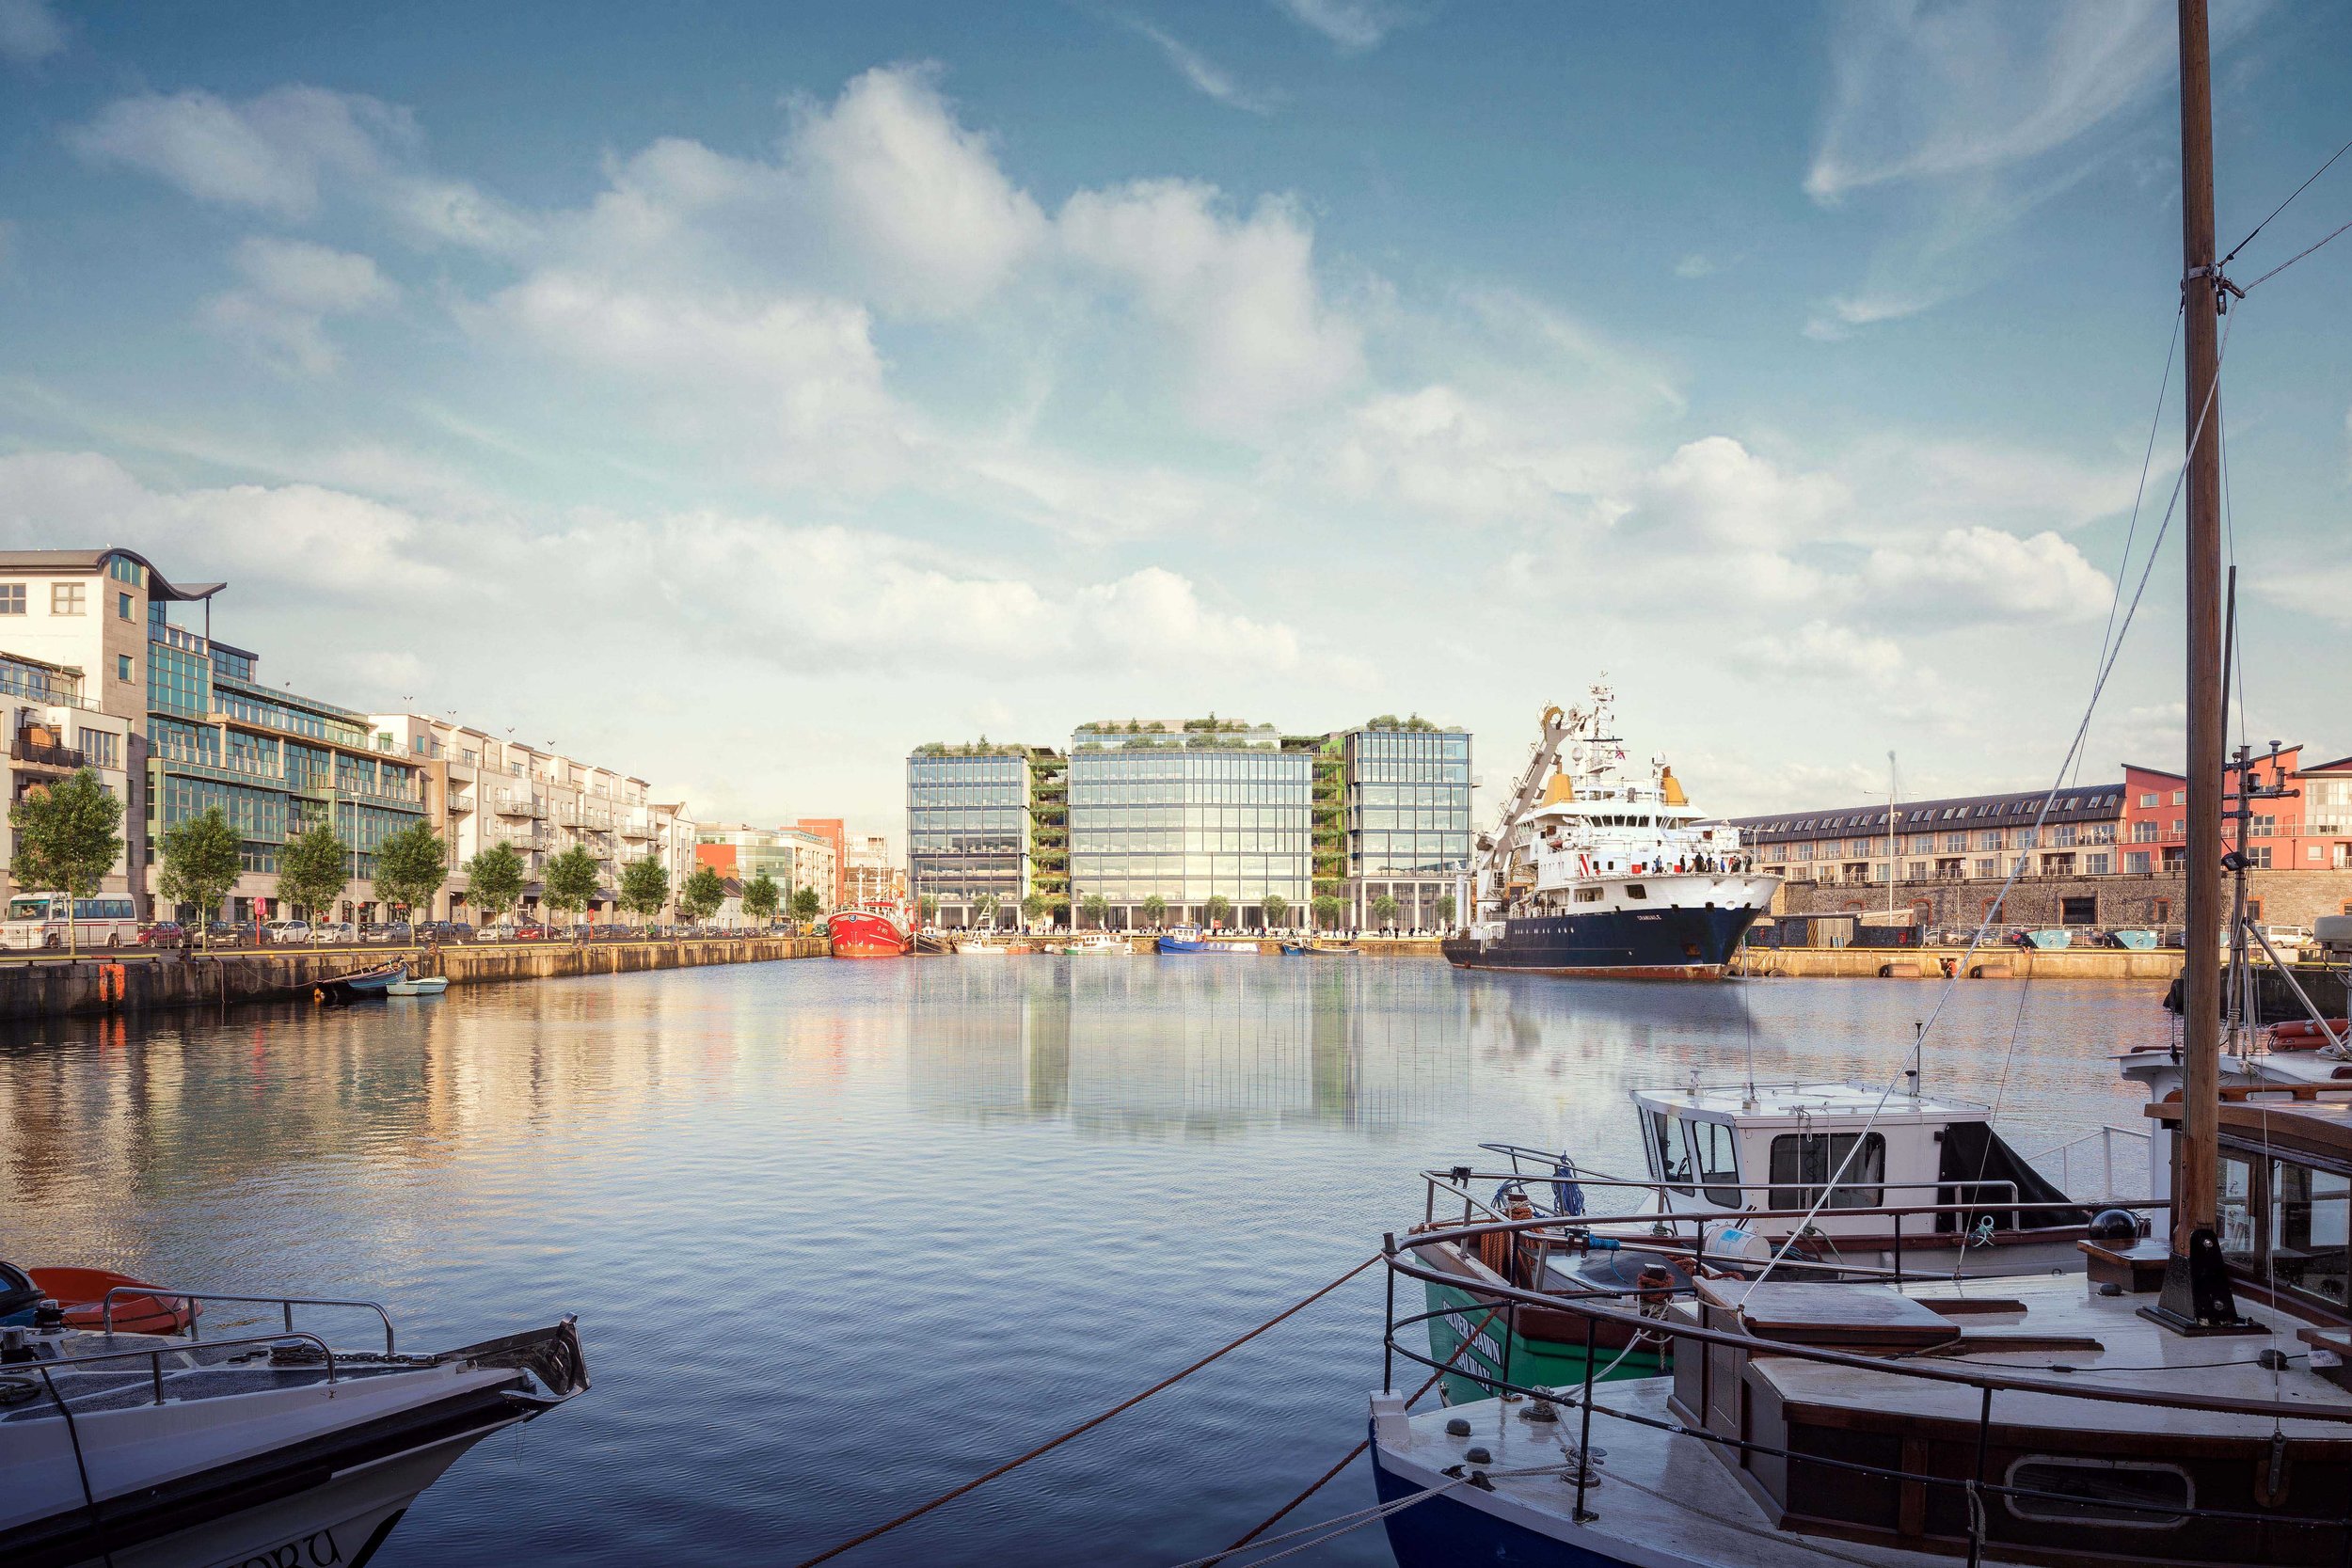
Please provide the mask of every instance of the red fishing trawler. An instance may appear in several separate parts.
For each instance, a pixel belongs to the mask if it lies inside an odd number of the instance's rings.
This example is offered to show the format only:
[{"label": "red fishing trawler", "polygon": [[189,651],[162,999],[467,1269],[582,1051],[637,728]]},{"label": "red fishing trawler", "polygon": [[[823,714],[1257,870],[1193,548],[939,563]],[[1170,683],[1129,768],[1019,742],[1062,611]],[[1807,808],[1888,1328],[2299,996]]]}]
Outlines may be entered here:
[{"label": "red fishing trawler", "polygon": [[912,923],[902,905],[889,902],[873,902],[835,911],[827,922],[833,958],[866,958],[903,957],[909,952],[913,942]]}]

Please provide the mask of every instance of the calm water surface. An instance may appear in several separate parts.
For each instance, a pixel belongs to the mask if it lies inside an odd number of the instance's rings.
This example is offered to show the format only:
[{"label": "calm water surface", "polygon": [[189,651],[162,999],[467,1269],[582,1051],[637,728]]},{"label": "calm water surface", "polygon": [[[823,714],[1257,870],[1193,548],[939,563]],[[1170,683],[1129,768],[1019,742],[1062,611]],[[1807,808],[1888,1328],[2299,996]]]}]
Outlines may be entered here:
[{"label": "calm water surface", "polygon": [[[1460,974],[1433,960],[1041,958],[773,964],[475,990],[334,1011],[252,1010],[138,1028],[77,1022],[0,1042],[0,1255],[23,1264],[83,1261],[194,1287],[382,1299],[412,1349],[455,1343],[579,1313],[596,1386],[549,1418],[484,1444],[420,1501],[377,1560],[384,1565],[686,1561],[717,1552],[787,1563],[1058,1432],[1222,1342],[1361,1259],[1422,1212],[1418,1169],[1467,1160],[1484,1139],[1559,1146],[1618,1171],[1641,1167],[1626,1090],[1744,1076],[1887,1076],[1899,1069],[1935,985],[1821,980],[1674,988]],[[1169,1563],[1225,1545],[1355,1443],[1379,1370],[1377,1269],[1199,1376],[844,1562]],[[2137,1112],[2105,1058],[2168,1032],[2151,987],[1977,982],[1955,989],[1926,1051],[1931,1087],[2001,1102],[2010,1134],[2029,1150]],[[1360,1461],[1293,1523],[1361,1507],[1371,1489]],[[1388,1562],[1376,1528],[1320,1549],[1324,1562]]]}]

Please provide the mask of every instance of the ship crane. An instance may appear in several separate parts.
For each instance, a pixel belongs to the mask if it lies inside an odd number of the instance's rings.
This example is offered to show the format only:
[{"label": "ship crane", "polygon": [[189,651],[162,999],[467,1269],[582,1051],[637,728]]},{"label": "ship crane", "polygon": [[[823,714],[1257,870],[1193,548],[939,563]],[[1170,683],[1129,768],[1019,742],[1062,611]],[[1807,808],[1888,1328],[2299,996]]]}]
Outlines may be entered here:
[{"label": "ship crane", "polygon": [[1479,841],[1469,879],[1469,895],[1462,899],[1466,923],[1502,913],[1508,903],[1507,879],[1519,844],[1523,820],[1544,792],[1548,774],[1565,741],[1605,710],[1610,694],[1604,687],[1593,687],[1594,706],[1590,711],[1549,705],[1543,713],[1541,736],[1511,799],[1505,803],[1493,834]]}]

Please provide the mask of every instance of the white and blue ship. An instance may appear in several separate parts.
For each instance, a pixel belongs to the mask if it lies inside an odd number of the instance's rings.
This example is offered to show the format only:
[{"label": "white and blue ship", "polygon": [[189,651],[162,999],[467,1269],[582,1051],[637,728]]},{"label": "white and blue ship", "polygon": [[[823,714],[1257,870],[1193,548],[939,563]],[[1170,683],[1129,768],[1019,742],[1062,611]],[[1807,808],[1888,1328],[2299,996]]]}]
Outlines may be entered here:
[{"label": "white and blue ship", "polygon": [[1448,959],[1458,967],[1618,978],[1719,978],[1754,921],[1768,908],[1780,879],[1757,872],[1737,829],[1693,808],[1663,759],[1652,760],[1645,778],[1626,768],[1626,751],[1613,732],[1611,690],[1596,685],[1587,708],[1546,711],[1542,741],[1493,835],[1481,838],[1465,905],[1472,918],[1441,944]]}]

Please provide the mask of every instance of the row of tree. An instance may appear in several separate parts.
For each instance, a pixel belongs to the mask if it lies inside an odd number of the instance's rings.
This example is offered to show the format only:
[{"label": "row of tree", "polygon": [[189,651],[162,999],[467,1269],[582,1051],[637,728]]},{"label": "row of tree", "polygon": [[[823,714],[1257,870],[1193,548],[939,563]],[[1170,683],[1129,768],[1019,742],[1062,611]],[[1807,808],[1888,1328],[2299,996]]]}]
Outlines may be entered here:
[{"label": "row of tree", "polygon": [[[16,846],[8,868],[19,889],[62,893],[76,900],[92,896],[125,849],[120,831],[123,806],[87,768],[45,788],[32,789],[8,811]],[[175,905],[191,905],[210,919],[245,870],[242,836],[217,806],[167,829],[160,847],[159,895]],[[373,849],[373,892],[388,907],[408,911],[427,910],[445,879],[449,847],[421,818],[384,838]],[[280,900],[302,911],[329,912],[352,881],[353,849],[323,820],[285,843],[278,858],[278,888]],[[525,889],[528,866],[515,847],[496,844],[465,863],[466,900],[479,921],[495,922],[514,906]],[[600,866],[585,847],[576,845],[552,857],[544,867],[542,904],[550,911],[571,915],[587,909],[600,895]],[[659,861],[645,857],[623,867],[617,897],[622,909],[644,917],[659,913],[671,900],[670,874]],[[800,889],[787,902],[774,880],[763,873],[742,887],[744,914],[764,924],[785,909],[802,920],[815,917],[822,904],[813,889]],[[726,896],[723,881],[707,865],[688,877],[678,889],[677,904],[684,917],[700,922],[717,912]]]}]

